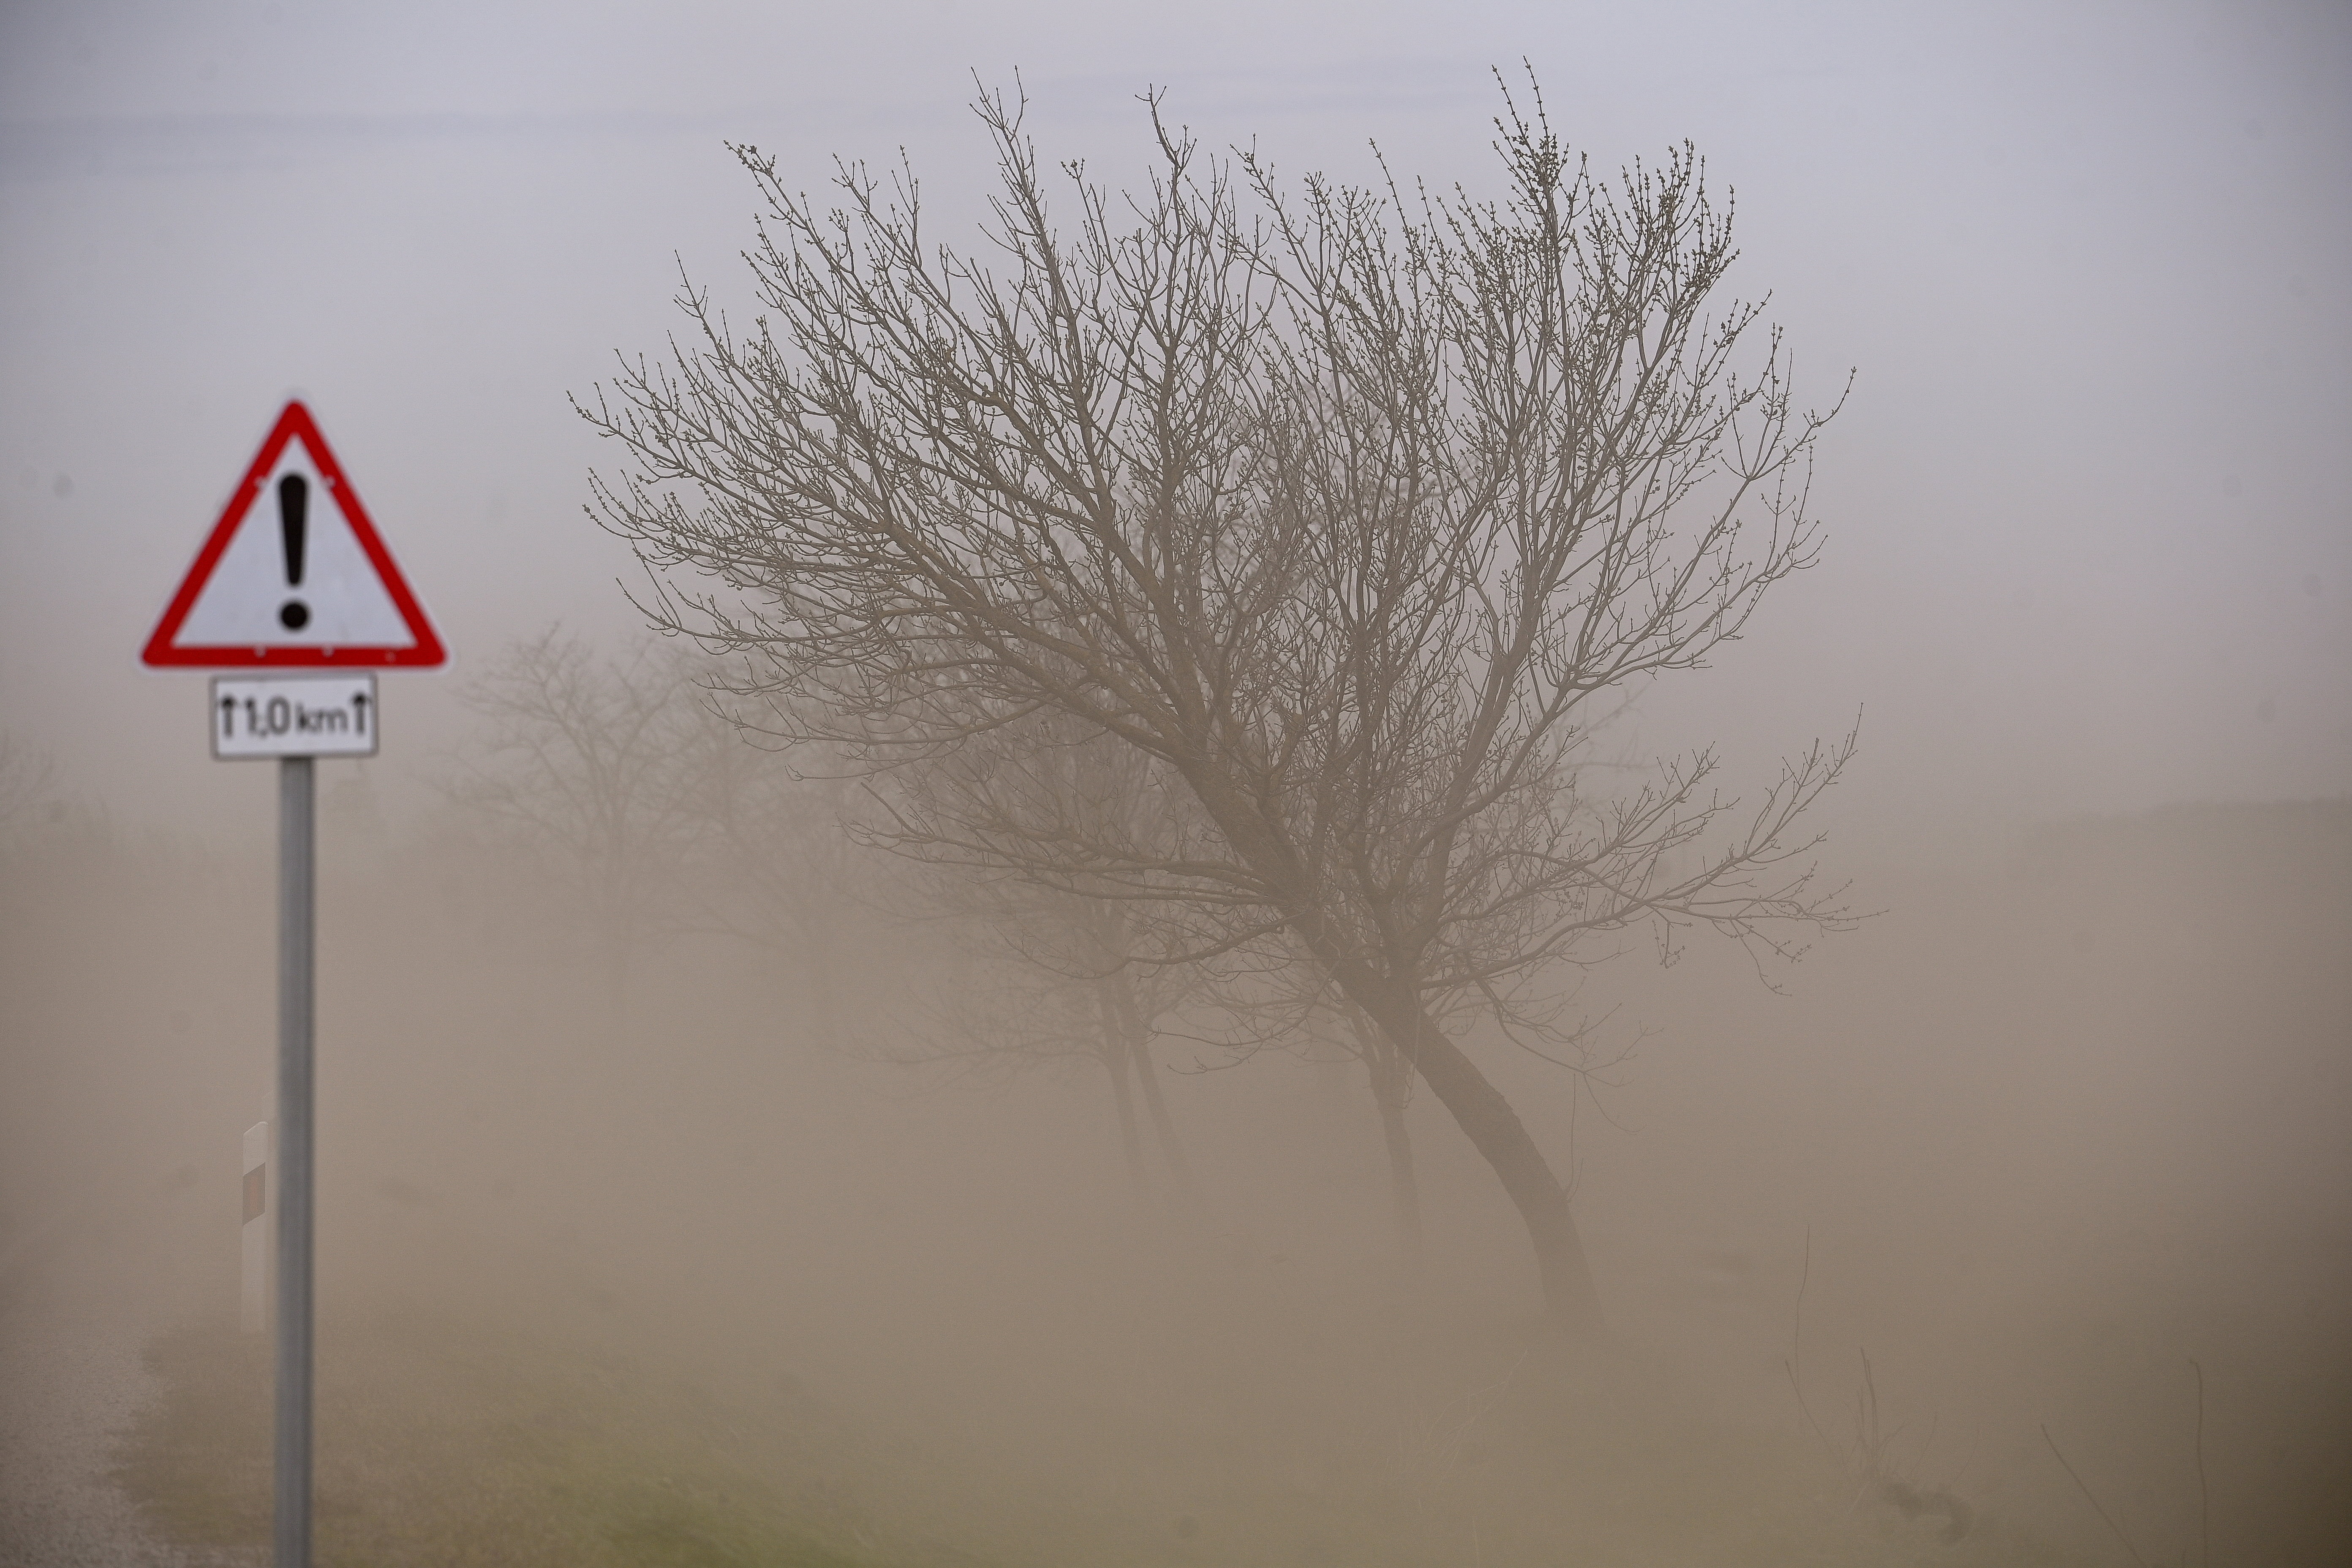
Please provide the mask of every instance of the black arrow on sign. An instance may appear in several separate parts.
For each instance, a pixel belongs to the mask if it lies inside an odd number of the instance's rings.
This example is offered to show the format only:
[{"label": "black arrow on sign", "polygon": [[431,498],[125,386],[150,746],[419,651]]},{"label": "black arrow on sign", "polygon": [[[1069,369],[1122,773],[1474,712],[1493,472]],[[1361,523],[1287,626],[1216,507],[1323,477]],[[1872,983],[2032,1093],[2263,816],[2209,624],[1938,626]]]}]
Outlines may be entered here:
[{"label": "black arrow on sign", "polygon": [[236,700],[233,697],[224,696],[218,700],[223,716],[223,726],[222,734],[224,739],[232,739],[234,729],[234,714]]},{"label": "black arrow on sign", "polygon": [[366,734],[366,710],[369,700],[365,692],[354,693],[352,700],[355,711],[355,726],[356,733],[362,736]]}]

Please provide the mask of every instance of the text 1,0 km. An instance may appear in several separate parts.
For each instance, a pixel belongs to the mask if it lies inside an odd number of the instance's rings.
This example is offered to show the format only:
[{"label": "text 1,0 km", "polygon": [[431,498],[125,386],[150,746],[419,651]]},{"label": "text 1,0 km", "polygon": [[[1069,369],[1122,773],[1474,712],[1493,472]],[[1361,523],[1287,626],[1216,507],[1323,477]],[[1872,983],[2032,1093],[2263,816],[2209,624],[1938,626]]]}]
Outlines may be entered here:
[{"label": "text 1,0 km", "polygon": [[380,724],[374,676],[368,673],[338,673],[260,679],[220,677],[211,682],[212,754],[223,760],[296,756],[364,756],[375,754]]},{"label": "text 1,0 km", "polygon": [[[272,695],[265,700],[250,696],[242,699],[245,731],[249,737],[270,737],[364,734],[366,697],[354,697],[351,712],[340,708],[311,708],[299,698],[280,695]],[[220,698],[223,741],[233,742],[237,734],[239,698]]]}]

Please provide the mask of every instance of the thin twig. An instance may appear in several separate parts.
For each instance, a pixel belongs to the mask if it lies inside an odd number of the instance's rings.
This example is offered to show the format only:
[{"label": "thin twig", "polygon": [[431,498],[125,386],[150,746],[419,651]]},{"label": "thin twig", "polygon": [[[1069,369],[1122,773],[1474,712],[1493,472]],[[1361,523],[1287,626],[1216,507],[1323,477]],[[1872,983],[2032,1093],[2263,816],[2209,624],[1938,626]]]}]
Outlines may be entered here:
[{"label": "thin twig", "polygon": [[1797,1295],[1792,1321],[1791,1366],[1801,1363],[1801,1310],[1810,1277],[1810,1223],[1804,1232],[1800,1289]]},{"label": "thin twig", "polygon": [[2189,1358],[2189,1363],[2196,1374],[2197,1409],[2195,1445],[2200,1499],[2200,1568],[2210,1568],[2210,1499],[2202,1445],[2202,1432],[2204,1422],[2204,1393],[2201,1365],[2193,1358]]},{"label": "thin twig", "polygon": [[2109,1515],[2063,1454],[2044,1424],[2040,1428],[2053,1454],[2102,1520],[2116,1536],[2137,1568],[2147,1568],[2147,1564],[2133,1546],[2120,1527]]},{"label": "thin twig", "polygon": [[1857,1489],[1847,1512],[1851,1513],[1883,1479],[1882,1464],[1885,1440],[1881,1437],[1878,1405],[1874,1373],[1865,1350],[1858,1350],[1864,1376],[1857,1395],[1856,1436],[1857,1451]]},{"label": "thin twig", "polygon": [[1810,1224],[1805,1228],[1802,1268],[1792,1327],[1791,1355],[1784,1360],[1784,1370],[1788,1374],[1801,1414],[1833,1461],[1837,1460],[1836,1447],[1827,1436],[1811,1413],[1801,1389],[1801,1309],[1810,1276]]}]

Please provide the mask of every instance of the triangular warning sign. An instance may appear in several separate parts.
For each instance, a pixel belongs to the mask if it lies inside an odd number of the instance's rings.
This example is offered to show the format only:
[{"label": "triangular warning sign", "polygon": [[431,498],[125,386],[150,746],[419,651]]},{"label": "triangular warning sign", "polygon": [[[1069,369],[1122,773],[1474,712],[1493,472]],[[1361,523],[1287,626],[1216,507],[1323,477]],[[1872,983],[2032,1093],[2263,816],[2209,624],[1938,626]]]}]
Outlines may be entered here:
[{"label": "triangular warning sign", "polygon": [[282,412],[174,595],[141,656],[151,666],[251,667],[430,667],[446,662],[444,647],[303,404],[295,400]]}]

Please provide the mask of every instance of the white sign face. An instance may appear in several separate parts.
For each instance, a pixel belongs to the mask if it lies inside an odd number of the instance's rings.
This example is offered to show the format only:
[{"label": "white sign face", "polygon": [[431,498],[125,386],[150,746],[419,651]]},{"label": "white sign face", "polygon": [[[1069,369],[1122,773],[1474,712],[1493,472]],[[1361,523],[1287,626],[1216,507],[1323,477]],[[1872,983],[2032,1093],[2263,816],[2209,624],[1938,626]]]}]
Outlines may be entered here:
[{"label": "white sign face", "polygon": [[299,400],[287,405],[194,561],[140,657],[150,667],[320,668],[438,667],[446,659],[442,644],[307,409]]},{"label": "white sign face", "polygon": [[215,677],[211,683],[212,754],[221,760],[299,756],[368,756],[376,754],[379,720],[374,675],[337,672],[257,678]]},{"label": "white sign face", "polygon": [[182,624],[176,640],[190,645],[239,645],[290,647],[410,646],[415,641],[308,448],[299,439],[289,440],[262,486],[257,501],[233,533]]}]

